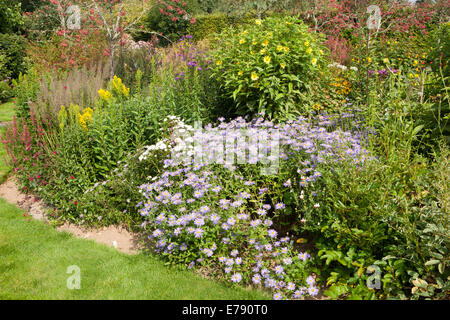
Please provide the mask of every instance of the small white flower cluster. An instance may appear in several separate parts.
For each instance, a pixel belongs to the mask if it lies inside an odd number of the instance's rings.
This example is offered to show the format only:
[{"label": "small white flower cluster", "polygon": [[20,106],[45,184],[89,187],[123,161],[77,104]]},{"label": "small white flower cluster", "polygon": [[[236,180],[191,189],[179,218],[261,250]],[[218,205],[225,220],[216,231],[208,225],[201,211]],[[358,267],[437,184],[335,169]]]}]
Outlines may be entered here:
[{"label": "small white flower cluster", "polygon": [[[334,67],[342,70],[343,71],[347,70],[347,67],[336,62],[333,63],[328,65],[328,68],[330,68]],[[351,68],[350,66],[350,70],[357,71],[359,70],[357,68],[352,66]]]},{"label": "small white flower cluster", "polygon": [[[170,137],[159,141],[156,144],[144,147],[145,151],[139,156],[139,161],[146,160],[150,154],[156,155],[154,151],[160,150],[165,151],[171,150],[175,144],[175,148],[181,148],[180,145],[182,143],[182,139],[180,137],[184,136],[188,132],[193,132],[194,128],[190,125],[186,125],[179,117],[175,116],[168,116],[164,119],[164,123],[168,124],[170,128]],[[162,127],[161,130],[165,130]]]}]

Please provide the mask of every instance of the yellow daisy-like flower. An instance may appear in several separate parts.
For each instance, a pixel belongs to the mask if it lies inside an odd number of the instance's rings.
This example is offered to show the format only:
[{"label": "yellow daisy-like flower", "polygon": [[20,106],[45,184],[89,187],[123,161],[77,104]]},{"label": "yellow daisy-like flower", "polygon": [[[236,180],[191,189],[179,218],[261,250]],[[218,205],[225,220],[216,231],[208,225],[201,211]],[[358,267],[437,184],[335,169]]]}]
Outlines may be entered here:
[{"label": "yellow daisy-like flower", "polygon": [[242,44],[243,44],[247,41],[244,39],[240,39],[239,43]]},{"label": "yellow daisy-like flower", "polygon": [[412,78],[413,78],[413,74],[411,73],[409,73],[409,77]]},{"label": "yellow daisy-like flower", "polygon": [[239,76],[243,75],[243,71],[241,70],[239,70],[238,73]]},{"label": "yellow daisy-like flower", "polygon": [[277,51],[282,51],[283,50],[283,46],[279,45],[277,47]]},{"label": "yellow daisy-like flower", "polygon": [[310,44],[308,40],[307,39],[304,43],[305,46],[309,46],[309,44]]},{"label": "yellow daisy-like flower", "polygon": [[371,63],[372,60],[369,56],[367,59],[368,63]]},{"label": "yellow daisy-like flower", "polygon": [[256,25],[261,25],[262,24],[262,20],[260,19],[256,19],[255,22]]},{"label": "yellow daisy-like flower", "polygon": [[250,54],[253,55],[254,53],[254,51],[250,51]]},{"label": "yellow daisy-like flower", "polygon": [[419,78],[419,74],[414,74],[414,76],[415,78]]},{"label": "yellow daisy-like flower", "polygon": [[311,50],[313,49],[309,48],[305,51],[309,54],[313,51]]},{"label": "yellow daisy-like flower", "polygon": [[260,54],[264,54],[266,51],[266,49],[264,48],[260,50]]},{"label": "yellow daisy-like flower", "polygon": [[263,46],[266,46],[270,43],[268,42],[270,41],[266,40],[263,42],[262,43]]},{"label": "yellow daisy-like flower", "polygon": [[319,50],[320,55],[323,55],[324,51],[323,53],[323,50]]},{"label": "yellow daisy-like flower", "polygon": [[284,50],[285,52],[289,52],[290,50],[290,48],[286,46],[285,45]]},{"label": "yellow daisy-like flower", "polygon": [[222,61],[220,60],[216,62],[216,65],[220,66],[221,64],[222,66]]},{"label": "yellow daisy-like flower", "polygon": [[264,58],[264,62],[267,64],[269,64],[271,61],[271,57],[269,56],[265,56]]},{"label": "yellow daisy-like flower", "polygon": [[252,41],[252,44],[255,45],[258,43],[256,41]]},{"label": "yellow daisy-like flower", "polygon": [[285,69],[286,65],[285,63],[281,63],[280,66],[282,69]]},{"label": "yellow daisy-like flower", "polygon": [[255,81],[259,79],[258,75],[254,72],[251,74],[251,80]]},{"label": "yellow daisy-like flower", "polygon": [[311,63],[315,66],[317,63],[317,58],[313,58],[311,61]]},{"label": "yellow daisy-like flower", "polygon": [[415,66],[419,63],[417,62],[419,61],[415,60],[414,59],[413,66]]}]

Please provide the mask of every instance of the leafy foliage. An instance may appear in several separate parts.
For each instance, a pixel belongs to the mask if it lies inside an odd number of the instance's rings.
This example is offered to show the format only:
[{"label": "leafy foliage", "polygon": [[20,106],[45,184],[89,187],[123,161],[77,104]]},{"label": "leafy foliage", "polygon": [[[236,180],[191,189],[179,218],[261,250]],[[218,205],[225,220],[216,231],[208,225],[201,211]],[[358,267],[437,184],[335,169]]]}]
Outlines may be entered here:
[{"label": "leafy foliage", "polygon": [[295,18],[268,18],[264,20],[256,20],[247,27],[227,30],[215,37],[215,51],[213,55],[215,64],[215,77],[221,82],[226,94],[237,101],[237,113],[241,115],[247,114],[252,115],[263,111],[271,117],[287,118],[294,114],[305,111],[305,103],[311,90],[310,82],[317,77],[325,61],[323,47],[319,44],[317,35],[308,32],[307,26]]}]

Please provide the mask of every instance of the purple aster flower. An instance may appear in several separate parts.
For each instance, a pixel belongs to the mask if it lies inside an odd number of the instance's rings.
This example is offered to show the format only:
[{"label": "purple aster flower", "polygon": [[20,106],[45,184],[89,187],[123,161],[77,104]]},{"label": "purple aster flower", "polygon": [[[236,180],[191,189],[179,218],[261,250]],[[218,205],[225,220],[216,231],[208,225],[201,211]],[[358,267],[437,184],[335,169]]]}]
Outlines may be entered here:
[{"label": "purple aster flower", "polygon": [[315,296],[317,295],[319,291],[317,287],[311,286],[312,287],[308,288],[308,294],[311,296]]},{"label": "purple aster flower", "polygon": [[261,208],[257,210],[256,213],[261,216],[263,216],[267,214],[266,210],[265,210]]},{"label": "purple aster flower", "polygon": [[265,287],[268,288],[272,288],[276,286],[276,281],[274,279],[266,278],[265,283]]},{"label": "purple aster flower", "polygon": [[220,218],[217,214],[213,213],[215,214],[211,214],[210,219],[213,223],[213,224],[217,224],[220,219]]},{"label": "purple aster flower", "polygon": [[227,222],[228,225],[232,226],[236,223],[236,219],[235,219],[232,217],[228,219]]},{"label": "purple aster flower", "polygon": [[284,273],[284,269],[283,266],[279,265],[276,265],[274,269],[275,273],[279,275],[279,274],[283,274]]},{"label": "purple aster flower", "polygon": [[283,299],[283,295],[282,294],[278,292],[279,293],[275,293],[273,296],[273,299],[276,300],[281,300]]},{"label": "purple aster flower", "polygon": [[208,213],[210,209],[209,208],[208,206],[204,206],[200,207],[200,213],[204,214]]},{"label": "purple aster flower", "polygon": [[261,222],[258,218],[257,220],[252,220],[250,223],[251,226],[253,227],[257,227]]},{"label": "purple aster flower", "polygon": [[204,225],[205,223],[204,219],[202,218],[198,218],[194,220],[194,224],[199,227]]},{"label": "purple aster flower", "polygon": [[239,254],[238,250],[235,249],[231,251],[230,255],[234,257],[238,255]]},{"label": "purple aster flower", "polygon": [[199,228],[196,228],[194,232],[195,238],[201,238],[203,235],[203,229]]},{"label": "purple aster flower", "polygon": [[261,281],[261,276],[259,274],[255,274],[252,278],[252,282],[255,284],[259,284]]},{"label": "purple aster flower", "polygon": [[242,277],[240,273],[236,273],[231,277],[231,281],[235,283],[237,283],[241,281],[242,279]]},{"label": "purple aster flower", "polygon": [[294,283],[290,282],[289,282],[286,287],[286,289],[291,290],[289,291],[294,291],[296,286],[295,285]]},{"label": "purple aster flower", "polygon": [[270,229],[266,232],[268,232],[268,234],[271,238],[275,238],[277,236],[277,232],[273,229]]},{"label": "purple aster flower", "polygon": [[306,278],[306,282],[309,286],[313,286],[315,284],[315,280],[313,276],[309,275],[311,276],[309,276]]},{"label": "purple aster flower", "polygon": [[286,208],[285,207],[284,203],[277,203],[275,206],[276,211],[277,210],[282,209]]}]

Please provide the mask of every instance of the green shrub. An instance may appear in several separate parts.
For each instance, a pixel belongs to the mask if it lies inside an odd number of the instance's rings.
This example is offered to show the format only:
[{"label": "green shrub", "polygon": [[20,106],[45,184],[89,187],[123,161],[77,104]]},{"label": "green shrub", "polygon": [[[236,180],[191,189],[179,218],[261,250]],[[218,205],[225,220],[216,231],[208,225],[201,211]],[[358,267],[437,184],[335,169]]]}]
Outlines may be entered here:
[{"label": "green shrub", "polygon": [[302,112],[309,111],[307,106],[308,96],[312,86],[311,81],[319,77],[319,73],[325,62],[323,49],[316,35],[308,32],[308,27],[299,20],[291,17],[287,18],[268,18],[264,20],[256,20],[248,26],[237,29],[228,29],[215,37],[213,57],[215,61],[215,77],[219,80],[227,95],[234,98],[237,103],[237,113],[243,115],[264,112],[271,117],[282,119]]},{"label": "green shrub", "polygon": [[0,80],[0,102],[4,102],[9,100],[14,94],[13,95],[13,90],[9,84],[7,79],[3,80]]},{"label": "green shrub", "polygon": [[0,21],[2,22],[0,25],[0,34],[5,33],[10,33],[17,32],[23,24],[23,18],[21,12],[21,4],[11,0],[0,0]]},{"label": "green shrub", "polygon": [[[185,5],[180,4],[179,6],[173,4],[166,6],[164,3],[160,3],[153,6],[147,15],[143,20],[143,24],[146,30],[163,35],[165,37],[159,37],[159,44],[162,46],[166,46],[176,41],[186,34],[188,26],[196,22],[192,14],[199,12],[198,3],[194,0],[190,0],[188,1],[184,1]],[[140,40],[147,40],[151,38],[150,34],[143,32],[135,34],[135,39]]]},{"label": "green shrub", "polygon": [[188,34],[192,35],[194,40],[197,41],[207,38],[209,38],[216,33],[220,33],[224,30],[232,26],[236,27],[239,25],[245,24],[254,20],[247,17],[240,18],[229,16],[223,13],[214,13],[212,14],[204,15],[196,17],[196,23],[189,26],[187,30]]},{"label": "green shrub", "polygon": [[24,49],[25,45],[25,39],[21,36],[13,34],[0,34],[0,53],[6,56],[4,63],[12,78],[17,78],[19,74],[25,72],[27,67],[25,58],[26,54]]}]

